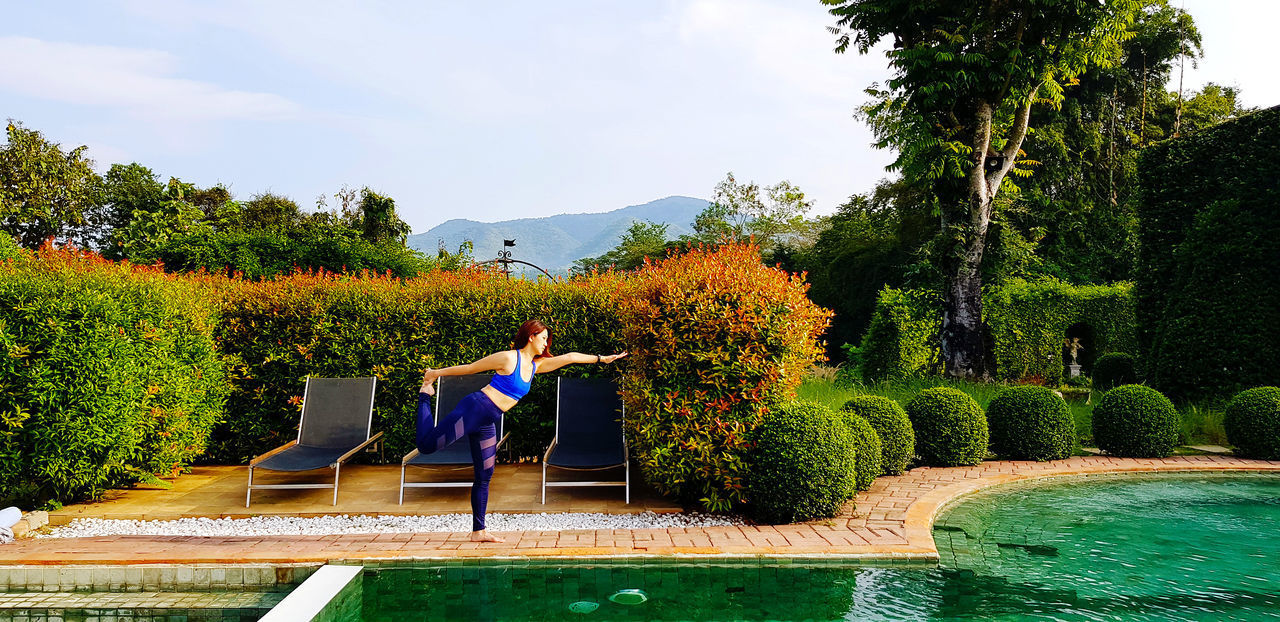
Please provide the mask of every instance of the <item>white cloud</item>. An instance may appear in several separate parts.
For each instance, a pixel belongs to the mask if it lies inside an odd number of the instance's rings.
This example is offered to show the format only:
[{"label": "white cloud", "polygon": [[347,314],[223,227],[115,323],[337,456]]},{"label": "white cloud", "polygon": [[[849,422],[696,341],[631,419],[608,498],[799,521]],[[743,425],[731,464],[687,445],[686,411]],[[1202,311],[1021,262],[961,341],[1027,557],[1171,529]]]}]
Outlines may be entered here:
[{"label": "white cloud", "polygon": [[141,118],[186,121],[226,119],[281,120],[296,118],[300,112],[299,105],[279,95],[227,89],[215,84],[176,77],[179,69],[178,59],[168,52],[108,46],[45,41],[32,37],[0,37],[0,57],[7,60],[0,64],[0,89],[33,97],[81,105],[117,108]]}]

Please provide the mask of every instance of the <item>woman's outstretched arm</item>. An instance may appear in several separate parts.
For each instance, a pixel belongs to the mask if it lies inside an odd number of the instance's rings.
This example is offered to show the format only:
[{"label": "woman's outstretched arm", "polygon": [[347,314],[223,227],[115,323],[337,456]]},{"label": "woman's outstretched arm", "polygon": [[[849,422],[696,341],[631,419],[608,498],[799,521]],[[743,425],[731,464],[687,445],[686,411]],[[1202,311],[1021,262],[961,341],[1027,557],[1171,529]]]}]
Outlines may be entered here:
[{"label": "woman's outstretched arm", "polygon": [[464,375],[489,371],[496,371],[502,369],[511,363],[512,351],[504,351],[492,354],[471,363],[443,368],[435,369],[429,369],[424,375],[424,384],[428,383],[438,377]]},{"label": "woman's outstretched arm", "polygon": [[548,373],[570,364],[592,364],[599,363],[604,364],[611,363],[628,355],[626,351],[619,353],[607,355],[586,354],[575,352],[571,352],[539,360],[536,369],[537,373]]}]

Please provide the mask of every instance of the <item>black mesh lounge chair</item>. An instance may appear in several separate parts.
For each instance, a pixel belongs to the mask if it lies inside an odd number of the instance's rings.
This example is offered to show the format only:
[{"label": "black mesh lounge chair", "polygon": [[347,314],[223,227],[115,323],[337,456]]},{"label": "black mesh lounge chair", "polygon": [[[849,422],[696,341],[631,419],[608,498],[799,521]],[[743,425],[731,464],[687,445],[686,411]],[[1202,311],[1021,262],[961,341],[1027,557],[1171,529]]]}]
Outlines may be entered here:
[{"label": "black mesh lounge chair", "polygon": [[[343,463],[372,444],[381,445],[382,432],[370,436],[376,378],[317,378],[307,377],[298,439],[255,458],[250,462],[246,507],[249,507],[252,489],[269,489],[334,488],[333,502],[336,506],[340,471]],[[318,469],[324,467],[334,468],[334,480],[332,484],[253,484],[254,469],[294,472]]]},{"label": "black mesh lounge chair", "polygon": [[[592,486],[623,486],[625,499],[629,505],[629,463],[622,423],[624,412],[616,381],[609,379],[580,379],[560,377],[557,384],[556,419],[555,436],[544,457],[543,466],[542,503],[545,503],[547,487]],[[548,467],[578,471],[595,471],[621,467],[624,471],[624,481],[547,481]]]},{"label": "black mesh lounge chair", "polygon": [[[466,439],[460,439],[441,450],[430,454],[421,454],[416,448],[402,459],[399,501],[403,505],[405,488],[454,487],[468,487],[472,485],[473,464],[469,444]],[[449,414],[464,397],[485,387],[492,378],[491,374],[471,374],[459,376],[440,377],[434,401],[435,410],[433,420],[438,423],[440,417]],[[409,466],[422,467],[434,467],[447,472],[466,471],[466,478],[450,481],[406,482],[406,471]],[[498,448],[507,438],[503,430],[503,420],[497,423]]]}]

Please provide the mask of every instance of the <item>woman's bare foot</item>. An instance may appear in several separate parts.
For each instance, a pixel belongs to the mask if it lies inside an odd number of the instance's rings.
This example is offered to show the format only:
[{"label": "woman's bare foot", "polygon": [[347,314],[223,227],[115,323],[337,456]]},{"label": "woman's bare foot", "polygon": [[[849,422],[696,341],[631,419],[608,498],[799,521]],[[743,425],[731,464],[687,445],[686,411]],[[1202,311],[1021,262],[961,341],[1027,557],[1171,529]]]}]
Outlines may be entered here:
[{"label": "woman's bare foot", "polygon": [[424,372],[422,385],[419,391],[431,396],[433,396],[435,392],[434,385],[434,378],[428,380],[428,374],[432,371],[431,368],[427,368]]},{"label": "woman's bare foot", "polygon": [[501,538],[488,533],[487,530],[472,531],[470,535],[470,540],[477,542],[493,542],[498,543],[505,542],[505,540]]}]

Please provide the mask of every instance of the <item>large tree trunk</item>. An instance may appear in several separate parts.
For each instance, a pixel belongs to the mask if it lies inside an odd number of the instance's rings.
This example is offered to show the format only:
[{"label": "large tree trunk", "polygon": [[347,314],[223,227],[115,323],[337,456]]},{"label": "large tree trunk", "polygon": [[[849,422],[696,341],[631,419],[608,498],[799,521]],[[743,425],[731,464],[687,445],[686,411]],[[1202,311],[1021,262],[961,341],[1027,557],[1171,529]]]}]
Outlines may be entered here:
[{"label": "large tree trunk", "polygon": [[944,294],[944,308],[941,339],[941,356],[944,369],[949,376],[970,379],[984,378],[986,354],[983,340],[982,279],[980,268],[980,257],[984,244],[968,245],[980,256],[976,262],[968,260],[968,252],[949,272]]},{"label": "large tree trunk", "polygon": [[[947,210],[943,210],[943,229],[948,232],[958,225],[963,231],[963,235],[945,261],[944,311],[940,338],[941,362],[947,376],[969,379],[986,378],[987,353],[984,342],[981,265],[995,196],[1004,178],[1012,168],[1026,134],[1031,106],[1038,86],[1019,108],[1004,151],[996,153],[991,149],[993,106],[985,102],[978,102],[974,129],[970,143],[973,149],[965,190],[965,208],[949,220]],[[988,157],[995,157],[991,167],[987,166]]]}]

